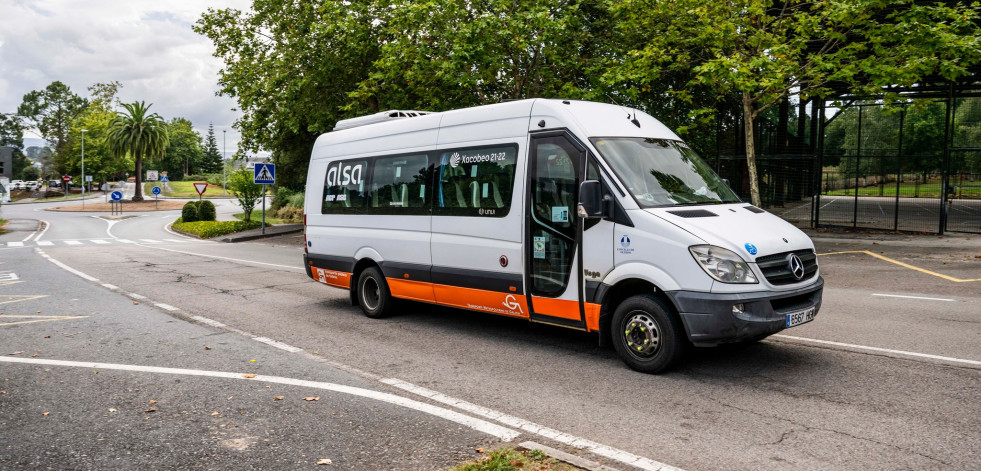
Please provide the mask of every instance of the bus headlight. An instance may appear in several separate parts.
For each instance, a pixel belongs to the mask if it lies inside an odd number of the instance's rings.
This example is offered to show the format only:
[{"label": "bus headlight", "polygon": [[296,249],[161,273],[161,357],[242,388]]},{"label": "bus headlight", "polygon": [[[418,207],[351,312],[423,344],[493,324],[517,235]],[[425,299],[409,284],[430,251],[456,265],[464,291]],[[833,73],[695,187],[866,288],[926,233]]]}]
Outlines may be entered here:
[{"label": "bus headlight", "polygon": [[757,279],[748,264],[737,254],[729,250],[720,247],[708,245],[698,245],[689,247],[690,252],[698,263],[709,276],[718,281],[726,283],[758,283]]}]

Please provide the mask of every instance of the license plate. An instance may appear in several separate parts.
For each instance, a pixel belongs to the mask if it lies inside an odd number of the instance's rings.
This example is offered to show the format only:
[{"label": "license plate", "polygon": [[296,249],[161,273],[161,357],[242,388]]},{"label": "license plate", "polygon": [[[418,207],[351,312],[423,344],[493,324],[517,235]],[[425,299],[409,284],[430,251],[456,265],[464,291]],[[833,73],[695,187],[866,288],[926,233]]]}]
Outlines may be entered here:
[{"label": "license plate", "polygon": [[811,308],[786,315],[786,327],[793,327],[813,320],[816,314],[816,307],[811,307]]}]

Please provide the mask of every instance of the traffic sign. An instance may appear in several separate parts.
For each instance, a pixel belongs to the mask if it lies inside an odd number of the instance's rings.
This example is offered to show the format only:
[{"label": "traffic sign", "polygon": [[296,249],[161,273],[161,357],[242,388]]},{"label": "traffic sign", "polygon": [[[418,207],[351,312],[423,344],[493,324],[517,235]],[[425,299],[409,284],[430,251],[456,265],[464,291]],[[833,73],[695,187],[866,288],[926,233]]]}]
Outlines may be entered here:
[{"label": "traffic sign", "polygon": [[161,187],[157,186],[153,186],[155,187],[152,187],[151,192],[155,195],[159,195],[161,192]]},{"label": "traffic sign", "polygon": [[114,201],[121,201],[123,197],[123,193],[121,191],[115,190],[117,191],[113,191],[110,195],[110,198]]},{"label": "traffic sign", "polygon": [[199,182],[193,184],[199,196],[203,196],[203,194],[207,188],[208,184],[204,182]]},{"label": "traffic sign", "polygon": [[70,182],[72,178],[68,175],[64,175],[62,178],[62,180],[65,184],[66,183]]},{"label": "traffic sign", "polygon": [[275,184],[275,164],[264,164],[256,163],[254,167],[254,184]]},{"label": "traffic sign", "polygon": [[169,177],[166,175],[161,175],[160,181],[165,183],[169,181]]},{"label": "traffic sign", "polygon": [[154,170],[148,170],[146,173],[147,177],[146,180],[149,181],[157,181],[158,179],[158,171]]}]

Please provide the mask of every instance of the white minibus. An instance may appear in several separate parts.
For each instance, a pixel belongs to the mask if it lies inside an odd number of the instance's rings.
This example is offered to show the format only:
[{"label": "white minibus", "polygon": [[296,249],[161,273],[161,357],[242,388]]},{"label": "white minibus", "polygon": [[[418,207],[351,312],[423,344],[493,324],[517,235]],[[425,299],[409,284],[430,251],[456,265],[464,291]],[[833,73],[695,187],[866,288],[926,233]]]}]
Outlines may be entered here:
[{"label": "white minibus", "polygon": [[392,111],[339,122],[334,131],[319,136],[312,151],[306,186],[304,264],[309,277],[327,285],[350,290],[351,301],[371,318],[391,313],[396,299],[437,304],[598,333],[601,343],[611,341],[622,360],[634,370],[656,373],[673,366],[689,347],[756,341],[781,330],[812,321],[821,305],[823,285],[812,240],[791,224],[741,200],[677,135],[648,114],[618,106],[584,101],[531,99],[436,113]]}]

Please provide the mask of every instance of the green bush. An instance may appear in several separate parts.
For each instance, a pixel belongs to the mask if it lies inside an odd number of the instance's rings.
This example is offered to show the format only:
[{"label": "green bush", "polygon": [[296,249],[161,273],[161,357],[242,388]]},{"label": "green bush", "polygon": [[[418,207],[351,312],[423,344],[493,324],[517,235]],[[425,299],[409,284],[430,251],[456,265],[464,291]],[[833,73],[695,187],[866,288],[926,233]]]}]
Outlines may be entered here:
[{"label": "green bush", "polygon": [[261,221],[206,221],[184,222],[180,219],[172,225],[175,230],[186,233],[195,235],[204,239],[208,239],[246,230],[255,229],[261,227]]},{"label": "green bush", "polygon": [[292,206],[286,206],[275,212],[275,217],[293,222],[302,222],[304,212],[303,208],[300,208]]},{"label": "green bush", "polygon": [[216,207],[211,201],[203,200],[198,202],[197,207],[197,215],[198,221],[216,221]]},{"label": "green bush", "polygon": [[213,185],[219,187],[219,188],[223,186],[225,178],[220,172],[216,174],[209,174],[206,181],[209,185]]},{"label": "green bush", "polygon": [[304,192],[299,192],[291,196],[287,205],[288,206],[303,209],[304,205]]},{"label": "green bush", "polygon": [[183,206],[181,220],[186,223],[196,222],[200,220],[198,212],[198,208],[197,201],[189,201]]},{"label": "green bush", "polygon": [[[208,181],[208,180],[210,176],[208,175],[193,174],[191,175],[187,175],[183,177],[184,182],[185,181]],[[172,177],[171,180],[175,180]]]},{"label": "green bush", "polygon": [[296,194],[293,190],[285,187],[281,187],[276,189],[276,191],[271,203],[270,209],[274,211],[286,206],[292,196]]}]

